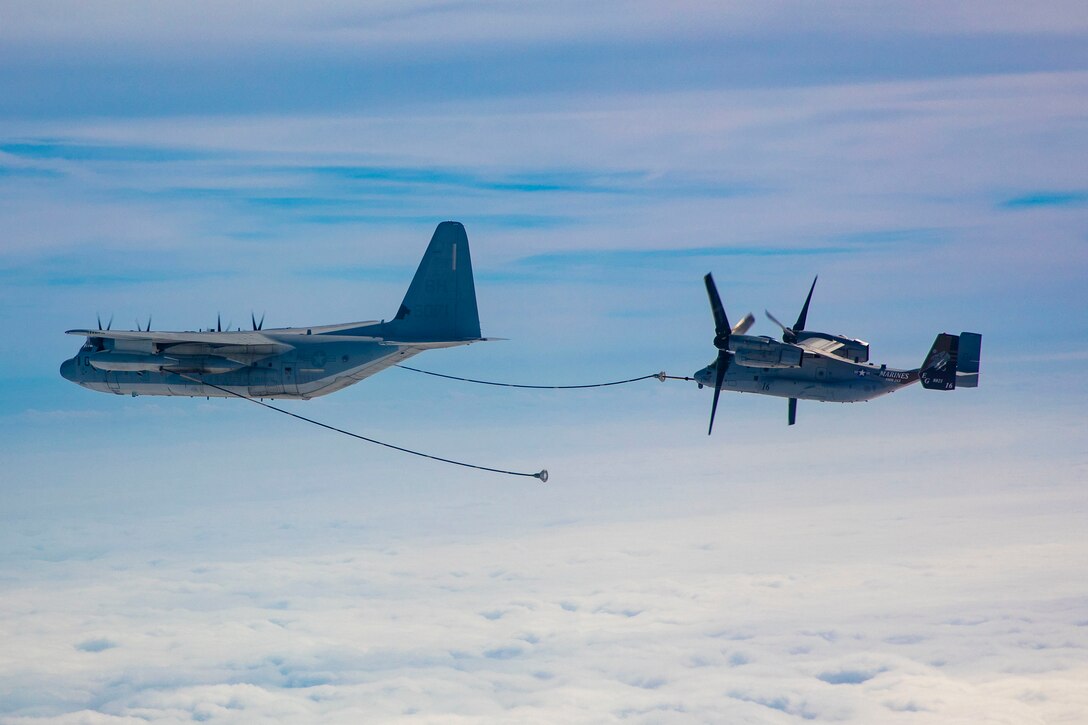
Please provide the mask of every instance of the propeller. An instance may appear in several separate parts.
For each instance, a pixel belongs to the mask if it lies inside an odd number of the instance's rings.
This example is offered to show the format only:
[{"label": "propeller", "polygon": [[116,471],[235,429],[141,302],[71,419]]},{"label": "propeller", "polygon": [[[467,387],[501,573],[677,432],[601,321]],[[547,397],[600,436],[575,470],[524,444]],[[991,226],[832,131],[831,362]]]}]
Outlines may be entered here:
[{"label": "propeller", "polygon": [[751,313],[747,313],[744,318],[743,318],[732,327],[731,332],[732,335],[744,335],[751,327],[755,322],[755,318]]},{"label": "propeller", "polygon": [[255,317],[255,313],[251,312],[251,319],[252,327],[253,331],[258,331],[262,330],[265,318],[265,314],[263,312],[259,322]]},{"label": "propeller", "polygon": [[[796,344],[798,337],[796,333],[804,331],[807,321],[807,317],[815,285],[818,279],[818,274],[814,279],[797,320],[792,328],[787,327],[776,318],[767,310],[764,311],[769,319],[782,329],[782,340],[789,344]],[[788,401],[788,425],[796,425],[797,399],[790,397]]]},{"label": "propeller", "polygon": [[97,319],[98,329],[101,330],[105,329],[107,331],[111,330],[113,319],[112,313],[107,324],[105,328],[102,327],[100,315],[96,314]]},{"label": "propeller", "polygon": [[137,331],[144,332],[150,332],[152,317],[149,313],[148,323],[146,329],[141,326],[139,319],[136,320],[137,327]]},{"label": "propeller", "polygon": [[222,332],[221,318],[220,314],[217,313],[217,326],[216,331],[218,332]]},{"label": "propeller", "polygon": [[706,288],[715,323],[715,331],[714,344],[718,351],[715,367],[715,380],[714,393],[708,431],[708,437],[712,432],[716,411],[724,378],[731,359],[728,350],[729,337],[733,333],[712,276],[709,272],[704,278]]},{"label": "propeller", "polygon": [[769,319],[782,329],[782,338],[785,343],[793,344],[797,342],[797,333],[803,331],[807,322],[807,317],[812,296],[816,282],[818,279],[818,274],[814,279],[807,296],[801,311],[795,323],[792,328],[787,327],[776,318],[766,309],[765,313]]}]

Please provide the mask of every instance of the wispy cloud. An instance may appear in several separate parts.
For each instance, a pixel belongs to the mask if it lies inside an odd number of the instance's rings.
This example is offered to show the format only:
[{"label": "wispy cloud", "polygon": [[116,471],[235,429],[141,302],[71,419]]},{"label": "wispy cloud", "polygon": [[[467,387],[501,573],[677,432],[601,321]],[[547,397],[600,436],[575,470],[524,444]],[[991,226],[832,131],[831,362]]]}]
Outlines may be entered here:
[{"label": "wispy cloud", "polygon": [[36,168],[24,166],[12,166],[0,165],[0,177],[23,179],[54,179],[61,178],[64,174],[55,170]]},{"label": "wispy cloud", "polygon": [[211,278],[229,278],[238,272],[218,265],[202,265],[195,261],[160,253],[152,257],[145,253],[122,253],[111,250],[103,250],[93,254],[81,253],[50,256],[16,266],[0,267],[0,283],[17,287],[105,287],[131,285],[151,285],[164,282],[180,282]]},{"label": "wispy cloud", "polygon": [[560,268],[569,268],[586,265],[599,266],[628,266],[645,267],[656,262],[682,259],[728,257],[770,257],[839,254],[859,251],[855,248],[842,246],[802,247],[741,246],[737,247],[705,247],[637,250],[587,250],[542,254],[521,258],[517,263],[523,266],[555,269]]},{"label": "wispy cloud", "polygon": [[1088,192],[1078,191],[1045,191],[1043,192],[1035,192],[1010,198],[1001,202],[1000,206],[1006,209],[1029,209],[1043,207],[1063,207],[1085,205],[1088,201]]},{"label": "wispy cloud", "polygon": [[58,140],[35,139],[21,142],[0,143],[0,152],[27,159],[58,159],[70,161],[93,162],[133,162],[158,164],[175,161],[205,159],[218,156],[206,151],[189,150],[159,146],[141,146],[128,144],[108,145],[88,143],[76,143]]},{"label": "wispy cloud", "polygon": [[809,246],[741,245],[735,246],[675,247],[652,249],[628,249],[574,250],[533,255],[517,259],[516,264],[521,267],[553,270],[585,266],[655,268],[662,263],[696,259],[709,259],[725,257],[793,257],[855,255],[871,251],[885,251],[893,247],[900,251],[906,247],[938,243],[947,236],[943,231],[932,229],[893,229],[838,234]]}]

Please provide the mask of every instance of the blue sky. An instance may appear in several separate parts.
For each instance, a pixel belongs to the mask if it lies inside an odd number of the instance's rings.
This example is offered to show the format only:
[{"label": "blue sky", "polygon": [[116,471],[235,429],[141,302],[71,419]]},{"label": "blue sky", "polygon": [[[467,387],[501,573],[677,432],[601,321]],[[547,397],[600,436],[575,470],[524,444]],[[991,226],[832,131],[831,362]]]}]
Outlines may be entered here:
[{"label": "blue sky", "polygon": [[[1088,601],[1078,570],[1083,557],[1088,247],[1088,19],[1076,3],[765,4],[374,3],[329,2],[223,9],[217,4],[6,3],[0,14],[0,355],[7,369],[0,383],[0,636],[0,721],[354,720],[363,710],[383,721],[787,722],[1077,721],[1084,718]],[[781,400],[725,396],[712,440],[704,435],[710,395],[678,382],[563,394],[470,388],[393,369],[331,397],[287,407],[376,438],[499,467],[553,471],[547,488],[448,469],[336,437],[239,403],[94,395],[59,378],[57,367],[81,342],[61,333],[114,316],[116,327],[186,329],[265,314],[273,327],[391,317],[436,223],[462,220],[470,236],[484,333],[509,341],[425,354],[418,365],[452,374],[530,382],[576,383],[656,372],[688,375],[714,356],[702,275],[712,270],[731,316],[768,309],[789,320],[818,272],[810,326],[870,340],[875,361],[917,366],[937,331],[984,333],[982,388],[945,395],[914,389],[864,405],[801,405],[798,427],[787,428]],[[753,332],[775,334],[762,316]]]}]

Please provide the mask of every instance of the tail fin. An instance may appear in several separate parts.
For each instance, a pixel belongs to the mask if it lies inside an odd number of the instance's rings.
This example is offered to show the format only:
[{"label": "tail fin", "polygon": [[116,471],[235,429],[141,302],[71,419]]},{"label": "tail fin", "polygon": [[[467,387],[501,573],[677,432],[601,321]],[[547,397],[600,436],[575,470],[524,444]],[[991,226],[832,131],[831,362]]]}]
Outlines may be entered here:
[{"label": "tail fin", "polygon": [[446,220],[438,225],[395,318],[385,324],[385,336],[392,339],[416,341],[450,341],[471,340],[480,339],[480,326],[467,236],[463,224]]},{"label": "tail fin", "polygon": [[933,345],[920,370],[919,376],[923,387],[927,389],[944,390],[954,390],[956,386],[956,378],[959,337],[945,333],[941,333],[936,338]]},{"label": "tail fin", "polygon": [[979,378],[981,347],[981,334],[962,331],[959,337],[956,383],[957,387],[978,387]]}]

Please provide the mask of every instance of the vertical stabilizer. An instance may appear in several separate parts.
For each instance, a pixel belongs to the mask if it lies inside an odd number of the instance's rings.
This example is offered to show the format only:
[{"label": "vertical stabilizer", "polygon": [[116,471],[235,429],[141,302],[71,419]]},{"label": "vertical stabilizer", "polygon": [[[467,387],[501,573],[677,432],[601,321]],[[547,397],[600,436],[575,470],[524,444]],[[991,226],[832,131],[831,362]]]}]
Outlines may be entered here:
[{"label": "vertical stabilizer", "polygon": [[385,336],[390,339],[410,341],[448,341],[480,339],[480,326],[467,236],[463,225],[457,222],[447,221],[438,225],[395,318],[385,324]]},{"label": "vertical stabilizer", "polygon": [[927,389],[944,390],[954,390],[956,386],[956,377],[959,337],[951,334],[942,333],[937,336],[931,349],[920,371],[919,376],[923,387]]}]

